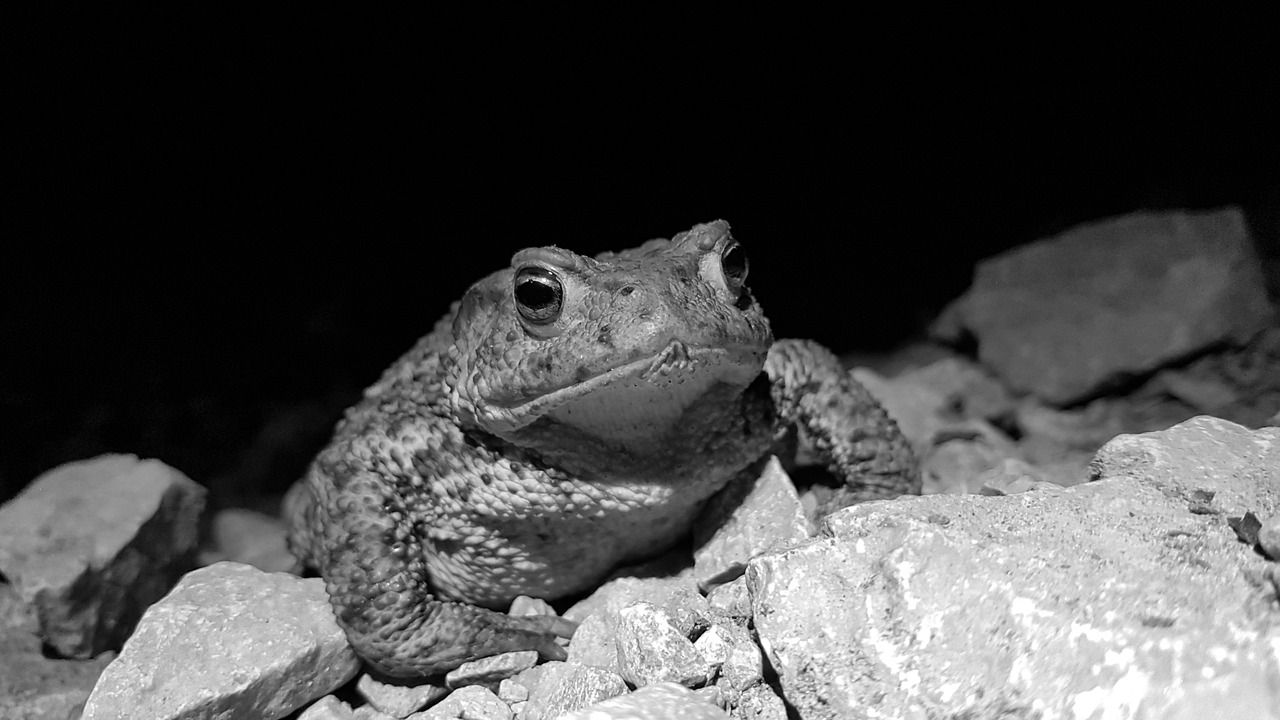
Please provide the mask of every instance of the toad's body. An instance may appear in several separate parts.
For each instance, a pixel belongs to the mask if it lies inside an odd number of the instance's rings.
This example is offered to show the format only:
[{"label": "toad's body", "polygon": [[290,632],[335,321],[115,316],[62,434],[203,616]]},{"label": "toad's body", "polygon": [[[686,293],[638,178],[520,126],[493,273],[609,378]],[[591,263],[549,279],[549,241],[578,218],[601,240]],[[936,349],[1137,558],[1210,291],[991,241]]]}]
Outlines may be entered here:
[{"label": "toad's body", "polygon": [[479,281],[427,337],[389,369],[338,427],[333,441],[290,495],[294,552],[322,571],[337,614],[358,652],[385,673],[427,675],[499,651],[536,648],[555,656],[554,636],[568,629],[552,618],[511,617],[479,607],[504,608],[516,594],[553,598],[587,589],[618,563],[650,556],[670,546],[690,528],[703,502],[764,455],[789,428],[798,427],[807,443],[850,487],[850,500],[918,491],[907,444],[881,410],[822,347],[804,341],[773,341],[767,320],[745,286],[746,259],[722,221],[624,252],[587,258],[553,247],[517,252],[510,267]]}]

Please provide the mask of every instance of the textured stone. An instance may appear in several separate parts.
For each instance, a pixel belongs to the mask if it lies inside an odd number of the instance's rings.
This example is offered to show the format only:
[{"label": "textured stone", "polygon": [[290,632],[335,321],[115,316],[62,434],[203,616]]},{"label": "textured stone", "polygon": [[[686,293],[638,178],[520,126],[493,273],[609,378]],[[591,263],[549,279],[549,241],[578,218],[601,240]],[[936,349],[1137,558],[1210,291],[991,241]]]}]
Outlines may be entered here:
[{"label": "textured stone", "polygon": [[42,652],[34,609],[22,602],[17,590],[10,585],[0,582],[0,718],[7,720],[36,720],[77,717],[103,668],[112,660],[114,654],[109,652],[91,660],[47,659]]},{"label": "textured stone", "polygon": [[170,718],[243,717],[278,718],[344,684],[355,675],[360,664],[334,618],[321,579],[305,580],[283,573],[264,573],[246,565],[220,563],[187,574],[171,593],[147,611],[119,657],[106,668],[89,698],[82,720],[103,720],[127,717]]},{"label": "textured stone", "polygon": [[43,640],[65,657],[87,658],[121,645],[145,609],[162,596],[192,563],[205,490],[178,471],[154,460],[140,461],[133,455],[105,455],[89,460],[65,464],[37,478],[25,491],[0,508],[0,573],[18,588],[25,602],[35,607]]},{"label": "textured stone", "polygon": [[[617,577],[605,583],[589,596],[578,602],[565,613],[564,618],[580,623],[570,642],[568,656],[569,662],[619,671],[616,639],[618,614],[625,607],[638,601],[644,601],[662,608],[676,608],[686,604],[691,596],[698,596],[697,586],[691,575],[686,573],[671,577]],[[663,566],[663,571],[671,570]]]},{"label": "textured stone", "polygon": [[[1121,440],[1097,467],[1117,475],[1055,492],[1031,492],[1002,497],[934,496],[861,504],[832,515],[824,524],[829,537],[753,560],[747,571],[758,633],[789,701],[802,718],[919,717],[1152,718],[1220,717],[1215,712],[1231,707],[1233,717],[1280,718],[1280,661],[1272,649],[1280,640],[1273,590],[1264,582],[1268,562],[1236,537],[1225,516],[1240,506],[1270,507],[1277,485],[1279,430],[1251,431],[1203,417],[1161,433]],[[1207,483],[1222,501],[1215,510],[1193,503]]]},{"label": "textured stone", "polygon": [[560,720],[669,720],[673,718],[684,720],[728,720],[730,716],[715,705],[702,698],[695,692],[675,683],[665,682],[644,687],[632,693],[604,701],[563,716]]},{"label": "textured stone", "polygon": [[565,714],[627,692],[627,685],[618,674],[605,669],[560,662],[554,669],[544,674],[537,686],[529,695],[529,700],[521,715],[522,720],[553,720]]},{"label": "textured stone", "polygon": [[456,720],[461,717],[470,720],[510,720],[513,714],[509,706],[487,688],[477,685],[471,685],[454,691],[440,703],[424,711],[410,716],[408,720]]},{"label": "textured stone", "polygon": [[607,669],[617,672],[619,669],[616,636],[616,615],[602,611],[591,615],[579,625],[571,640],[567,659],[570,663]]},{"label": "textured stone", "polygon": [[699,522],[695,535],[695,575],[701,588],[708,588],[740,576],[748,560],[759,553],[796,543],[808,538],[813,532],[795,489],[777,457],[773,455],[753,483],[735,483],[712,499]]},{"label": "textured stone", "polygon": [[464,663],[445,675],[445,683],[450,688],[459,688],[470,685],[496,686],[501,680],[511,677],[535,665],[538,659],[538,652],[534,650],[503,653]]},{"label": "textured stone", "polygon": [[640,602],[623,609],[619,614],[617,636],[620,675],[630,684],[637,687],[665,681],[676,682],[689,687],[696,687],[706,683],[710,676],[710,667],[688,638],[679,632],[659,609],[648,603]]},{"label": "textured stone", "polygon": [[[730,716],[736,720],[786,720],[788,716],[785,703],[772,688],[764,684],[756,684],[741,692],[733,703],[730,709]],[[1004,719],[1000,720],[1013,720],[1013,718]]]},{"label": "textured stone", "polygon": [[1280,513],[1280,429],[1268,428],[1253,430],[1218,418],[1199,416],[1160,432],[1118,435],[1100,449],[1090,467],[1091,478],[1096,479],[1130,474],[1170,495],[1188,502],[1201,502],[1207,495],[1214,509],[1228,516],[1241,516],[1247,511],[1266,518]]},{"label": "textured stone", "polygon": [[751,615],[750,599],[745,579],[740,577],[728,583],[719,585],[711,590],[706,596],[710,611],[726,617],[745,622]]},{"label": "textured stone", "polygon": [[1052,491],[1060,487],[1051,481],[1043,470],[1016,458],[1006,458],[978,476],[975,481],[980,493],[986,495],[1010,495],[1040,489]]},{"label": "textured stone", "polygon": [[351,707],[332,695],[327,695],[309,706],[299,715],[298,720],[355,720],[355,714]]},{"label": "textured stone", "polygon": [[409,684],[393,684],[381,681],[366,673],[357,680],[356,690],[366,701],[372,707],[395,718],[404,718],[426,707],[447,695],[450,688],[431,683]]},{"label": "textured stone", "polygon": [[1254,252],[1243,214],[1236,207],[1210,212],[1139,213],[1084,225],[978,263],[972,287],[944,313],[934,332],[953,341],[966,330],[977,337],[980,362],[996,371],[1010,387],[1061,405],[1085,400],[1114,384],[1225,341],[1243,343],[1266,323],[1271,315],[1260,265]]}]

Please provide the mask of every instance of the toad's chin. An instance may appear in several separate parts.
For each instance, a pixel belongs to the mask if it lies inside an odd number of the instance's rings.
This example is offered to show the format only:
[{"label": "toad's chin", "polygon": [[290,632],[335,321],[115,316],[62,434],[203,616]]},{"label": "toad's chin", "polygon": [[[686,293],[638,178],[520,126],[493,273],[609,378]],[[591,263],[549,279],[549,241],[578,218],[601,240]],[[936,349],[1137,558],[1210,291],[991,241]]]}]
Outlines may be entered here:
[{"label": "toad's chin", "polygon": [[741,347],[704,347],[673,340],[655,355],[626,363],[592,377],[495,413],[488,418],[491,429],[498,432],[518,430],[542,418],[577,428],[590,435],[610,440],[627,441],[660,436],[677,423],[688,408],[718,385],[744,389],[762,370],[765,354],[762,349]]}]

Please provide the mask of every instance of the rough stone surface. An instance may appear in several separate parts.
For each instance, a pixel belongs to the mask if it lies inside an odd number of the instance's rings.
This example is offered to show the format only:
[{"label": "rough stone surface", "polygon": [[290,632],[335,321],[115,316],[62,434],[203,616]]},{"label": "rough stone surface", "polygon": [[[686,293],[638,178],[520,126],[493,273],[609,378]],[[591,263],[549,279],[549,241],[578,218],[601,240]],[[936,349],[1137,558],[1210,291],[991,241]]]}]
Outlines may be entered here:
[{"label": "rough stone surface", "polygon": [[557,614],[553,607],[546,601],[542,599],[522,595],[516,597],[512,602],[508,612],[509,615],[518,616],[555,616]]},{"label": "rough stone surface", "polygon": [[105,455],[89,460],[65,464],[37,478],[26,490],[0,508],[0,573],[18,588],[25,602],[37,609],[41,636],[62,656],[86,658],[121,645],[145,609],[162,596],[192,563],[205,490],[176,470],[154,460],[141,460],[131,455]]},{"label": "rough stone surface", "polygon": [[459,688],[471,685],[496,686],[501,680],[511,677],[535,665],[539,656],[536,650],[504,653],[465,663],[445,675],[445,683],[450,688]]},{"label": "rough stone surface", "polygon": [[941,337],[954,340],[967,330],[977,337],[980,362],[996,371],[1012,389],[1031,393],[1060,406],[1087,399],[1119,381],[1145,373],[1223,341],[1244,342],[1268,321],[1271,311],[1260,266],[1242,212],[1234,207],[1211,212],[1139,213],[1084,225],[978,263],[972,287],[946,311],[934,330]]},{"label": "rough stone surface", "polygon": [[675,683],[665,682],[644,687],[632,693],[594,704],[581,710],[562,716],[560,720],[669,720],[674,717],[683,720],[726,720],[730,717],[727,713],[690,690]]},{"label": "rough stone surface", "polygon": [[86,705],[84,720],[102,720],[126,717],[171,718],[241,717],[278,718],[342,685],[355,676],[360,664],[335,621],[321,579],[305,580],[283,573],[264,573],[246,565],[220,563],[187,574],[171,593],[147,611],[119,657],[105,669]]},{"label": "rough stone surface", "polygon": [[408,720],[456,720],[461,717],[470,720],[510,720],[513,714],[509,706],[487,688],[477,685],[472,685],[454,691],[440,703],[424,711],[410,716]]},{"label": "rough stone surface", "polygon": [[[564,616],[568,619],[580,623],[569,644],[568,659],[572,663],[604,668],[619,672],[617,645],[616,641],[618,616],[622,608],[642,600],[664,609],[686,606],[691,596],[700,596],[691,574],[686,572],[672,577],[617,577],[607,582],[590,595],[567,610]],[[659,571],[671,571],[664,562]]]},{"label": "rough stone surface", "polygon": [[719,672],[733,691],[741,691],[763,681],[763,657],[759,647],[746,628],[731,625],[716,627],[723,632],[726,645],[725,657]]},{"label": "rough stone surface", "polygon": [[230,561],[250,565],[266,572],[293,572],[298,570],[298,562],[288,550],[286,540],[288,529],[286,524],[278,518],[251,510],[239,508],[230,508],[216,512],[210,524],[210,548],[201,554],[201,563],[206,565],[221,561]]},{"label": "rough stone surface", "polygon": [[688,574],[673,577],[639,577],[623,576],[612,579],[603,584],[587,597],[576,603],[563,614],[565,618],[575,622],[581,622],[591,615],[600,612],[615,617],[623,608],[642,600],[662,607],[671,597],[691,591],[698,594],[697,582]]},{"label": "rough stone surface", "polygon": [[578,626],[570,643],[567,659],[568,663],[597,667],[614,671],[619,671],[616,635],[616,616],[600,611],[590,616]]},{"label": "rough stone surface", "polygon": [[522,702],[527,701],[530,696],[529,688],[518,680],[513,678],[507,678],[499,682],[497,694],[499,698],[509,703]]},{"label": "rough stone surface", "polygon": [[66,718],[77,717],[101,671],[115,656],[109,652],[90,660],[53,659],[44,657],[37,632],[38,624],[33,608],[23,603],[17,590],[11,585],[0,582],[0,717],[9,720],[41,720],[45,718]]},{"label": "rough stone surface", "polygon": [[621,610],[618,621],[617,643],[620,674],[630,685],[638,687],[666,681],[676,682],[689,687],[697,687],[707,682],[710,676],[710,667],[688,638],[679,632],[659,609],[648,603],[640,602]]},{"label": "rough stone surface", "polygon": [[829,537],[753,560],[747,570],[758,633],[789,701],[803,718],[994,717],[1125,719],[1219,717],[1222,708],[1232,708],[1232,717],[1280,718],[1280,661],[1273,649],[1280,640],[1275,591],[1266,580],[1267,561],[1235,536],[1227,515],[1245,507],[1273,510],[1278,485],[1280,430],[1251,431],[1210,418],[1201,418],[1160,433],[1114,440],[1099,456],[1099,480],[1054,492],[1033,491],[1005,497],[935,496],[860,504],[830,516],[824,525]]},{"label": "rough stone surface", "polygon": [[332,695],[327,695],[309,706],[298,716],[298,720],[355,720],[355,714],[351,707]]},{"label": "rough stone surface", "polygon": [[813,532],[795,489],[777,457],[770,457],[755,482],[734,484],[712,499],[702,517],[695,533],[694,572],[700,586],[706,588],[740,576],[748,560],[759,553],[797,543],[808,538]]},{"label": "rough stone surface", "polygon": [[433,683],[410,684],[393,684],[381,681],[366,673],[357,680],[356,690],[366,701],[372,707],[395,718],[404,718],[426,707],[447,695],[450,689]]},{"label": "rough stone surface", "polygon": [[1258,542],[1264,552],[1273,560],[1280,560],[1280,516],[1272,516],[1264,521],[1258,533]]},{"label": "rough stone surface", "polygon": [[713,588],[706,596],[709,608],[712,613],[718,614],[744,623],[751,615],[751,605],[747,586],[744,578],[740,577],[730,582]]},{"label": "rough stone surface", "polygon": [[622,678],[616,673],[605,669],[567,663],[556,663],[554,667],[543,674],[537,685],[529,695],[529,701],[521,715],[522,720],[551,720],[598,702],[626,693],[628,689]]},{"label": "rough stone surface", "polygon": [[978,476],[975,481],[981,494],[990,495],[1010,495],[1037,489],[1052,490],[1053,483],[1046,472],[1037,467],[1016,458],[1007,458]]},{"label": "rough stone surface", "polygon": [[1280,513],[1280,428],[1252,430],[1219,418],[1200,416],[1160,432],[1117,436],[1100,449],[1090,467],[1091,477],[1095,479],[1124,475],[1133,475],[1171,495],[1189,502],[1202,502],[1206,497],[1214,510],[1228,516],[1242,516],[1246,511],[1265,518]]},{"label": "rough stone surface", "polygon": [[782,698],[767,685],[761,684],[756,684],[743,691],[731,705],[730,714],[734,720],[786,720],[788,716],[786,706]]}]

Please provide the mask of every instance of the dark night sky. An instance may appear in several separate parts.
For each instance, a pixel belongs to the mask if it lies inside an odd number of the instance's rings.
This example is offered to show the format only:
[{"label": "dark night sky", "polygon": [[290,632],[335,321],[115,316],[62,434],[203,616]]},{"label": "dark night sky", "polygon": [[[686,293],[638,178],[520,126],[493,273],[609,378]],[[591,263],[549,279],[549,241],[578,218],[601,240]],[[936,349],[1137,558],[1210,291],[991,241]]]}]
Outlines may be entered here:
[{"label": "dark night sky", "polygon": [[[1142,208],[1245,205],[1263,242],[1276,240],[1280,199],[1276,134],[1279,79],[1273,49],[1240,31],[1258,20],[1208,32],[1199,22],[1107,38],[1034,24],[1017,33],[918,27],[912,19],[847,29],[817,17],[809,28],[776,27],[748,36],[729,28],[674,23],[633,44],[611,36],[542,32],[519,22],[456,29],[436,17],[130,18],[47,17],[27,28],[13,103],[22,131],[6,144],[8,224],[0,334],[0,498],[56,462],[109,449],[159,456],[196,477],[238,472],[236,455],[276,410],[315,400],[325,429],[354,392],[424,332],[473,279],[506,264],[513,249],[541,243],[594,252],[671,234],[716,217],[728,218],[752,257],[751,283],[779,334],[816,337],[839,351],[882,349],[912,337],[931,313],[966,287],[974,260],[1083,221]],[[251,482],[279,482],[301,462],[247,473]]]}]

